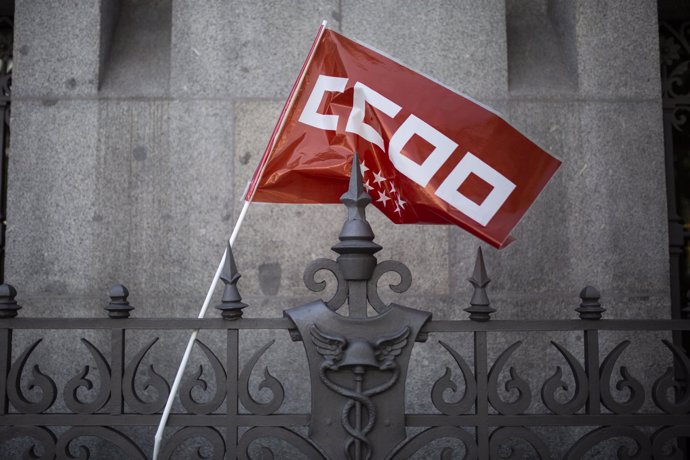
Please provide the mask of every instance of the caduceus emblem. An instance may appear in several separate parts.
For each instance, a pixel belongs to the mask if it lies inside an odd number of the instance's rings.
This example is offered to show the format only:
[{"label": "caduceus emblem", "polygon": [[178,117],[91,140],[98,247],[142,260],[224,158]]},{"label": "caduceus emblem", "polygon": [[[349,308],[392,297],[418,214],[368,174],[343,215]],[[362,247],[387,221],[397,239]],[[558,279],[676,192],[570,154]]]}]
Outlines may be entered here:
[{"label": "caduceus emblem", "polygon": [[[367,435],[374,427],[376,420],[376,408],[371,398],[389,389],[397,382],[400,372],[396,360],[407,344],[411,329],[406,326],[390,335],[380,337],[372,343],[364,339],[353,338],[348,341],[344,337],[322,331],[313,323],[310,328],[311,339],[317,351],[323,358],[320,368],[320,379],[329,389],[348,399],[341,412],[341,424],[349,436],[345,451],[349,460],[371,459],[372,451]],[[365,387],[364,378],[367,371],[372,369],[389,372],[391,376],[384,382],[370,388]],[[329,372],[336,372],[342,369],[349,369],[353,375],[353,387],[342,386],[329,378]]]}]

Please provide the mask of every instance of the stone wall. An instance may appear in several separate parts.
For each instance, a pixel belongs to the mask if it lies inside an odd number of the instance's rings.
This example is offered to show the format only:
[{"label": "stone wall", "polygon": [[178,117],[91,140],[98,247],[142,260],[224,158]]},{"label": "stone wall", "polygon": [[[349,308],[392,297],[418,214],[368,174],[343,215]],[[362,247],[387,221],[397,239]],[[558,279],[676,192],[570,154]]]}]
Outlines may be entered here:
[{"label": "stone wall", "polygon": [[[509,121],[546,150],[563,160],[563,166],[514,232],[518,242],[501,252],[485,247],[498,318],[568,316],[584,284],[597,285],[614,317],[663,317],[668,315],[667,240],[655,3],[650,1],[625,2],[625,8],[610,2],[525,1],[453,2],[280,2],[258,5],[254,2],[120,1],[59,2],[55,1],[17,1],[6,273],[33,315],[96,315],[109,285],[120,281],[129,287],[139,316],[192,316],[199,308],[241,204],[241,193],[259,158],[320,21],[325,17],[334,29],[363,41],[501,111]],[[240,286],[256,315],[274,315],[281,306],[309,295],[300,281],[303,268],[314,257],[328,255],[344,213],[338,206],[287,206],[253,205],[235,248],[244,277]],[[453,227],[392,226],[374,210],[369,211],[385,257],[408,262],[416,281],[410,294],[434,305],[437,317],[461,318],[468,292],[467,278],[478,240]]]}]

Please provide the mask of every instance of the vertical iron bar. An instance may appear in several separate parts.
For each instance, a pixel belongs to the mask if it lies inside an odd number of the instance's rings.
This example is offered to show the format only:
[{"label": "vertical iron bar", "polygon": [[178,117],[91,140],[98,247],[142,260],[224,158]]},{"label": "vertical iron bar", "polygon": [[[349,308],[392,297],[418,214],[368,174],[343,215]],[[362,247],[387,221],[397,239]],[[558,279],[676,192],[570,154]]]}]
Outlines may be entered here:
[{"label": "vertical iron bar", "polygon": [[11,360],[12,330],[10,329],[0,329],[0,349],[4,351],[0,351],[0,415],[5,415],[8,410],[7,385],[7,381]]},{"label": "vertical iron bar", "polygon": [[238,407],[238,389],[239,345],[238,335],[239,331],[236,329],[227,329],[227,383],[226,410],[227,418],[226,451],[226,458],[233,460],[237,459],[238,427],[237,423]]},{"label": "vertical iron bar", "polygon": [[348,281],[348,293],[349,316],[353,318],[367,318],[367,296],[366,292],[367,286],[367,281]]},{"label": "vertical iron bar", "polygon": [[111,389],[110,410],[113,415],[119,415],[124,413],[124,406],[123,402],[122,391],[125,355],[125,330],[121,328],[115,328],[111,330]]},{"label": "vertical iron bar", "polygon": [[475,372],[477,383],[476,413],[478,420],[476,428],[476,436],[478,448],[479,458],[488,460],[489,456],[488,429],[488,395],[487,391],[488,373],[487,338],[486,331],[479,331],[474,333],[474,348]]},{"label": "vertical iron bar", "polygon": [[589,387],[586,413],[591,415],[600,414],[600,397],[599,358],[599,353],[598,330],[584,330],[585,344],[585,364]]}]

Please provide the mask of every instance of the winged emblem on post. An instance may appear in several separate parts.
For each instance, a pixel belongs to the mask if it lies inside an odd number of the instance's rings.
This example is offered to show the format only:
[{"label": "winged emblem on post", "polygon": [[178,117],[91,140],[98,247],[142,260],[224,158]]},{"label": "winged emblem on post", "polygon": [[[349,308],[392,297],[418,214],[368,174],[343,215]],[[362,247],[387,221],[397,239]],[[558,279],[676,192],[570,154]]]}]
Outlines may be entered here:
[{"label": "winged emblem on post", "polygon": [[311,339],[317,351],[324,359],[322,366],[332,371],[336,371],[345,366],[358,366],[373,367],[383,371],[396,367],[395,359],[400,355],[407,344],[410,333],[410,328],[406,326],[388,336],[384,336],[377,339],[372,343],[364,339],[355,338],[348,340],[344,337],[335,334],[322,331],[316,324],[312,324],[310,328]]}]

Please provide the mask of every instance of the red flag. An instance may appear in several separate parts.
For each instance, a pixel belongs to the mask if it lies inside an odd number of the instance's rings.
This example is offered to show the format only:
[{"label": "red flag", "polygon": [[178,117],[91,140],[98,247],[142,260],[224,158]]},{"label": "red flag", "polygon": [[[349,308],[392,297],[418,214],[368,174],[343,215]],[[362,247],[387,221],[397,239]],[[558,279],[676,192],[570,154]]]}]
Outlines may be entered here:
[{"label": "red flag", "polygon": [[347,188],[353,154],[359,152],[365,188],[372,197],[373,204],[395,223],[456,224],[500,249],[510,241],[510,233],[561,163],[527,139],[489,108],[430,79],[367,47],[322,26],[284,109],[246,195],[246,200],[281,203],[336,203]]}]

